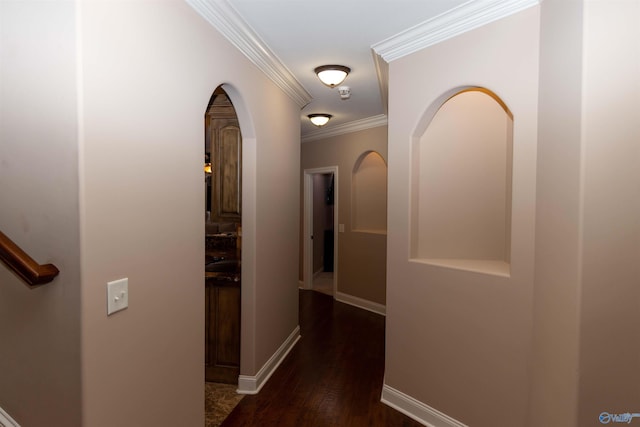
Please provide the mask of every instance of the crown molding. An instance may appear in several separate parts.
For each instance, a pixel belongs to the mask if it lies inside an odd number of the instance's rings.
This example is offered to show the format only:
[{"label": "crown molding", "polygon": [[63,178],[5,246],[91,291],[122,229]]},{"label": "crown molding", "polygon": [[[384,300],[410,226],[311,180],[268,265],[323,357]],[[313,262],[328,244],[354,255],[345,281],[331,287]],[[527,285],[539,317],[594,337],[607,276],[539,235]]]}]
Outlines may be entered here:
[{"label": "crown molding", "polygon": [[371,49],[388,63],[425,48],[521,11],[539,4],[541,0],[471,0],[451,10],[406,30],[398,34],[373,45]]},{"label": "crown molding", "polygon": [[20,427],[16,421],[10,417],[8,413],[6,412],[0,407],[0,426],[13,427]]},{"label": "crown molding", "polygon": [[386,115],[383,114],[370,117],[364,119],[358,120],[328,128],[322,128],[316,131],[311,132],[301,137],[301,142],[303,143],[327,138],[340,135],[386,125],[388,123]]},{"label": "crown molding", "polygon": [[372,55],[377,76],[384,114],[388,114],[388,94],[389,72],[389,65],[382,57],[372,50]]},{"label": "crown molding", "polygon": [[215,28],[237,48],[255,65],[302,108],[310,102],[312,97],[291,72],[268,47],[264,42],[231,5],[227,0],[185,0],[194,10]]}]

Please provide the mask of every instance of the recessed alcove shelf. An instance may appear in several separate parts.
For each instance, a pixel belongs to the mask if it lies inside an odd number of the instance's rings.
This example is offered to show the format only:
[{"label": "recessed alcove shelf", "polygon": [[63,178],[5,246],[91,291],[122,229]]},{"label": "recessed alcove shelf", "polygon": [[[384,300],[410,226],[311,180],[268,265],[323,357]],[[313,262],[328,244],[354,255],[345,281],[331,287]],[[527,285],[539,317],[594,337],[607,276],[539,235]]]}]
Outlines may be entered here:
[{"label": "recessed alcove shelf", "polygon": [[375,234],[378,235],[387,235],[387,231],[385,230],[371,229],[353,229],[350,231],[357,233]]},{"label": "recessed alcove shelf", "polygon": [[429,109],[422,121],[424,132],[415,136],[412,157],[411,197],[412,203],[411,232],[411,261],[462,270],[508,277],[510,273],[513,134],[513,116],[505,104],[492,92],[483,88],[465,88],[444,96],[440,104]]},{"label": "recessed alcove shelf", "polygon": [[503,277],[510,277],[510,264],[504,261],[494,260],[457,259],[410,259],[410,262],[418,263],[440,267],[485,274]]}]

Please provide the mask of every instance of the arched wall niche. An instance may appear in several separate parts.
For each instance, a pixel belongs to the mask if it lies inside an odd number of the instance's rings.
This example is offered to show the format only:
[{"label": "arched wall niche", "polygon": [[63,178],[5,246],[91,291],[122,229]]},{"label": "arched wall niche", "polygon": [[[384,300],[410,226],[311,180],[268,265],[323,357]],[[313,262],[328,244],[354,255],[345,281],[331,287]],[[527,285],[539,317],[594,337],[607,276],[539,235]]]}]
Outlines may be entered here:
[{"label": "arched wall niche", "polygon": [[427,109],[416,129],[412,148],[411,193],[411,260],[419,262],[504,276],[510,274],[512,169],[513,147],[513,115],[505,103],[493,91],[478,87],[462,87],[445,93]]},{"label": "arched wall niche", "polygon": [[354,165],[352,172],[352,207],[351,211],[352,219],[352,230],[358,232],[365,232],[379,234],[386,234],[387,218],[387,165],[383,157],[377,151],[366,151],[359,156]]}]

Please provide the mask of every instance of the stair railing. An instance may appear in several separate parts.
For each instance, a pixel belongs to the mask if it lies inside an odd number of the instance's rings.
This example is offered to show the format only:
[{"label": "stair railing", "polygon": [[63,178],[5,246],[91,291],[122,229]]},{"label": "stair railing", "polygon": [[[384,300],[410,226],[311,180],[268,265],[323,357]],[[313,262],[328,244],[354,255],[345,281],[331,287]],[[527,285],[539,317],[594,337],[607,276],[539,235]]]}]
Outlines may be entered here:
[{"label": "stair railing", "polygon": [[51,282],[59,273],[58,268],[52,264],[48,264],[40,265],[2,232],[0,232],[0,259],[6,266],[12,270],[28,284],[32,286],[45,284]]}]

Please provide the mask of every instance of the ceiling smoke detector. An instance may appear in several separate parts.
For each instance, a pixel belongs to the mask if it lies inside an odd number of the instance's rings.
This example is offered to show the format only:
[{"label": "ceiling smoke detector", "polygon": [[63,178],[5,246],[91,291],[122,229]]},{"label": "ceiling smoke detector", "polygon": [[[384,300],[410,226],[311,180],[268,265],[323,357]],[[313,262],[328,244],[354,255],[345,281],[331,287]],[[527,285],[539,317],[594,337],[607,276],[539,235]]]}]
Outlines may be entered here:
[{"label": "ceiling smoke detector", "polygon": [[342,100],[349,99],[351,95],[351,90],[349,86],[339,86],[338,89],[340,96]]}]

